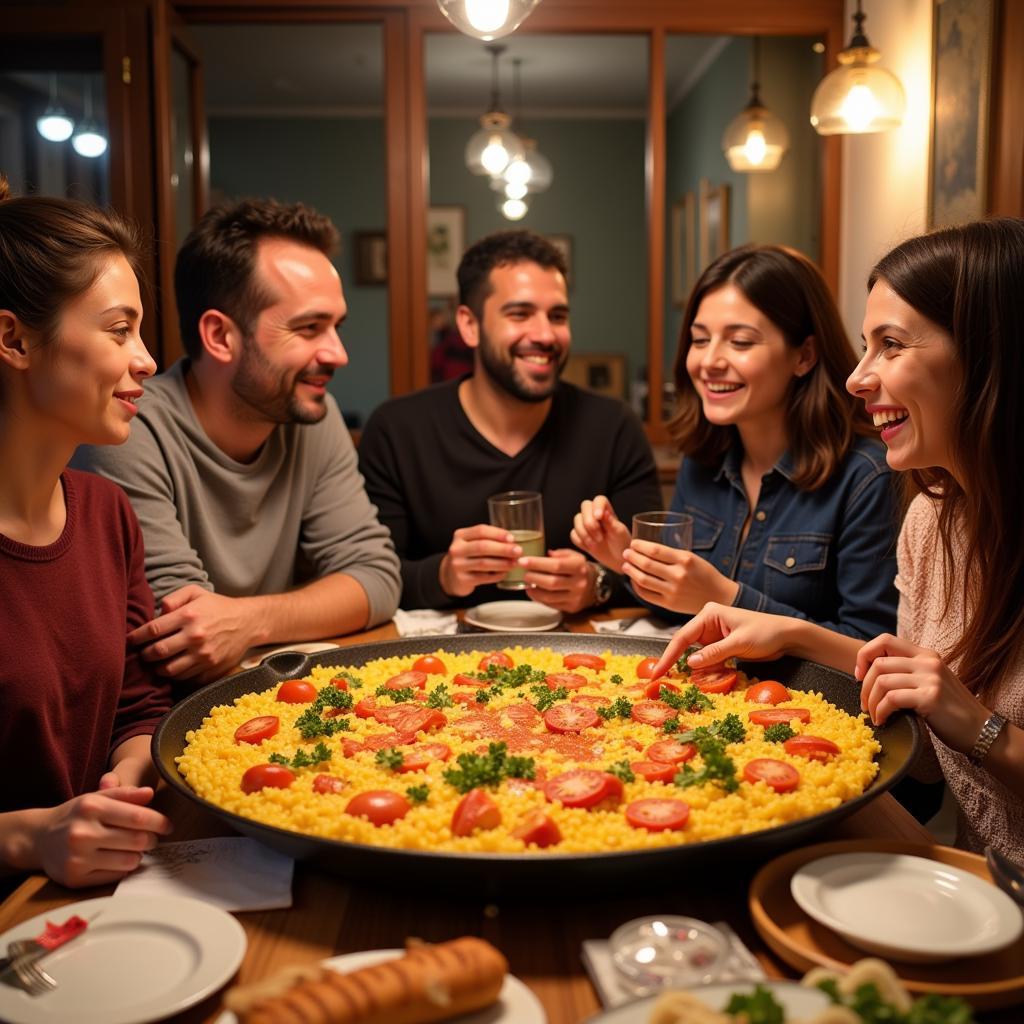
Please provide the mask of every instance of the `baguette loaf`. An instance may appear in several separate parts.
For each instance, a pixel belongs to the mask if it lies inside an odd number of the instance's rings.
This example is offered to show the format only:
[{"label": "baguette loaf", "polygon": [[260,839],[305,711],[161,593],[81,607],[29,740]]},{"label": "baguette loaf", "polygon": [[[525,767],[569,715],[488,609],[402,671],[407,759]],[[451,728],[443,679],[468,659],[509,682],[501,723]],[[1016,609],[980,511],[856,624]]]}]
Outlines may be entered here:
[{"label": "baguette loaf", "polygon": [[236,1014],[241,1024],[432,1024],[488,1006],[498,998],[508,966],[505,957],[486,941],[473,937],[464,937],[436,945],[411,944],[403,957],[343,974],[318,966],[293,969],[265,982],[233,989],[226,995],[225,1006]]}]

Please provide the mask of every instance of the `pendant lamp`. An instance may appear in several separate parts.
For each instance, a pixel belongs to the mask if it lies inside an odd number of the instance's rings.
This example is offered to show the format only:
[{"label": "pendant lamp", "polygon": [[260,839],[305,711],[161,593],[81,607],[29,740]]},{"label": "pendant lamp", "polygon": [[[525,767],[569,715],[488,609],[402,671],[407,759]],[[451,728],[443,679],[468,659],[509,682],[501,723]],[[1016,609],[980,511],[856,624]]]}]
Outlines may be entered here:
[{"label": "pendant lamp", "polygon": [[722,138],[722,147],[731,169],[738,172],[755,173],[772,171],[778,167],[789,144],[788,132],[783,122],[762,104],[759,93],[759,73],[760,39],[754,37],[753,58],[754,65],[750,99],[746,106],[727,126]]},{"label": "pendant lamp", "polygon": [[74,130],[74,122],[60,105],[57,100],[57,76],[54,72],[50,77],[49,102],[44,114],[36,120],[36,124],[39,134],[48,141],[61,142],[69,138]]},{"label": "pendant lamp", "polygon": [[93,120],[91,83],[87,82],[86,87],[84,113],[84,119],[77,127],[71,139],[72,146],[79,155],[88,158],[97,158],[107,151],[108,145],[107,138],[102,132],[97,122]]},{"label": "pendant lamp", "polygon": [[498,59],[506,47],[493,44],[486,47],[492,57],[492,91],[489,109],[480,119],[480,128],[469,140],[465,149],[465,163],[470,172],[477,175],[499,176],[512,160],[522,156],[524,152],[523,144],[516,134],[511,131],[511,118],[501,109],[498,79]]},{"label": "pendant lamp", "polygon": [[533,193],[541,192],[549,188],[553,179],[553,169],[549,160],[537,148],[536,140],[522,135],[521,114],[522,107],[520,71],[521,59],[513,59],[516,125],[524,150],[522,155],[511,160],[500,176],[506,195],[510,198],[521,198],[526,192]]},{"label": "pendant lamp", "polygon": [[438,6],[446,18],[460,31],[469,36],[486,41],[502,37],[514,31],[536,7],[540,0],[438,0]]}]

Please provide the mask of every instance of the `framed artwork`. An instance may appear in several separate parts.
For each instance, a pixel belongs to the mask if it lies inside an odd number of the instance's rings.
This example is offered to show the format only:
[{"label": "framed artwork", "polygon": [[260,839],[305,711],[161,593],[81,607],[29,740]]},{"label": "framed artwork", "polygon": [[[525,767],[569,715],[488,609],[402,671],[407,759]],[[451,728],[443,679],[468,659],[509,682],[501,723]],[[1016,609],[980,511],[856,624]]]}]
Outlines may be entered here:
[{"label": "framed artwork", "polygon": [[670,247],[671,300],[675,308],[684,309],[696,278],[696,200],[694,194],[691,190],[681,199],[672,204],[670,230]]},{"label": "framed artwork", "polygon": [[465,209],[460,206],[431,206],[427,214],[427,290],[429,296],[456,296],[458,292],[456,272],[465,247]]},{"label": "framed artwork", "polygon": [[994,0],[935,0],[933,10],[933,85],[931,138],[929,166],[928,228],[939,227],[978,219],[984,215],[986,206],[987,153],[989,133],[989,104]]},{"label": "framed artwork", "polygon": [[548,241],[562,254],[567,270],[566,280],[567,286],[571,289],[574,277],[573,262],[573,249],[572,236],[567,234],[555,234],[546,236]]},{"label": "framed artwork", "polygon": [[387,285],[387,237],[385,231],[375,232],[356,232],[354,236],[354,267],[356,284],[366,286]]},{"label": "framed artwork", "polygon": [[621,354],[571,352],[562,375],[562,379],[595,393],[620,399],[625,397],[625,356]]},{"label": "framed artwork", "polygon": [[729,184],[722,184],[713,188],[705,178],[700,181],[699,238],[699,265],[701,270],[729,248]]}]

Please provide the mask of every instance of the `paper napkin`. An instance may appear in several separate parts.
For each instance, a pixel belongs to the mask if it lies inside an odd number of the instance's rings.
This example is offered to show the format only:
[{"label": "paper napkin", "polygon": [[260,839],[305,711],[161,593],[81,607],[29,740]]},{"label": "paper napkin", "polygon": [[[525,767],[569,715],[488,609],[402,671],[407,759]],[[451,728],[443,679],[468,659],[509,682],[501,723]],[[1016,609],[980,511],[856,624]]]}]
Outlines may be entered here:
[{"label": "paper napkin", "polygon": [[591,624],[597,633],[614,633],[627,636],[656,638],[670,640],[680,628],[679,624],[671,624],[654,617],[645,616],[633,619],[591,620]]},{"label": "paper napkin", "polygon": [[457,616],[453,613],[446,613],[428,609],[420,609],[409,611],[400,609],[395,612],[393,620],[401,637],[455,634],[458,626]]}]

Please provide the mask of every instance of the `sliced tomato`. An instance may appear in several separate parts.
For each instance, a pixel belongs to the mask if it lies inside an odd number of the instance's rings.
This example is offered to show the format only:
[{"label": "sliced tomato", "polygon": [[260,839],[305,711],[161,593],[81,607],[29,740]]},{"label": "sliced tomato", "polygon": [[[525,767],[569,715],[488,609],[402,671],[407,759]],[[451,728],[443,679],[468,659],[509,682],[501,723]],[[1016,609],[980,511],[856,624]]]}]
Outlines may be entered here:
[{"label": "sliced tomato", "polygon": [[278,764],[257,764],[246,770],[241,779],[241,788],[244,793],[251,794],[266,788],[274,788],[287,789],[295,780],[296,776],[290,769]]},{"label": "sliced tomato", "polygon": [[596,708],[610,706],[612,702],[609,698],[597,695],[578,694],[574,695],[570,698],[571,702],[585,705]]},{"label": "sliced tomato", "polygon": [[681,688],[673,684],[666,682],[662,679],[658,679],[651,682],[644,687],[642,692],[649,699],[655,699],[660,698],[662,687],[672,692],[679,693]]},{"label": "sliced tomato", "polygon": [[606,667],[606,663],[604,659],[596,655],[585,653],[573,653],[563,656],[563,664],[565,668],[570,670],[579,667],[586,667],[596,671],[602,670]]},{"label": "sliced tomato", "polygon": [[425,687],[427,679],[427,674],[422,671],[405,671],[387,680],[383,685],[390,690],[412,689],[416,690],[420,690]]},{"label": "sliced tomato", "polygon": [[716,669],[696,670],[691,673],[690,680],[702,693],[719,694],[728,693],[735,687],[737,680],[737,673],[733,670],[720,668]]},{"label": "sliced tomato", "polygon": [[336,776],[328,774],[319,774],[313,779],[312,788],[315,793],[322,794],[336,794],[341,792],[347,787],[348,783],[344,780]]},{"label": "sliced tomato", "polygon": [[577,673],[565,672],[563,673],[548,673],[545,680],[546,684],[550,690],[556,690],[560,688],[564,688],[570,690],[578,689],[589,684],[591,681]]},{"label": "sliced tomato", "polygon": [[632,706],[631,717],[634,721],[654,726],[659,728],[668,720],[677,716],[677,711],[662,701],[652,700],[637,702]]},{"label": "sliced tomato", "polygon": [[295,704],[309,703],[315,700],[317,696],[317,689],[311,682],[301,679],[293,679],[282,683],[277,692],[276,701]]},{"label": "sliced tomato", "polygon": [[472,687],[476,689],[484,688],[488,685],[485,681],[466,674],[459,673],[453,677],[452,681],[453,685]]},{"label": "sliced tomato", "polygon": [[543,714],[544,723],[548,731],[560,734],[581,732],[582,730],[601,726],[602,721],[594,709],[585,705],[577,704],[561,703],[555,705]]},{"label": "sliced tomato", "polygon": [[746,763],[743,772],[746,781],[752,783],[763,781],[778,793],[790,792],[798,787],[800,780],[799,772],[789,764],[775,759],[765,758],[759,758]]},{"label": "sliced tomato", "polygon": [[840,753],[841,749],[837,744],[826,738],[802,734],[793,737],[783,743],[784,750],[791,755],[804,757],[808,759],[826,762],[832,757]]},{"label": "sliced tomato", "polygon": [[376,751],[389,748],[408,745],[414,742],[414,738],[402,733],[392,731],[385,733],[376,733],[368,735],[363,742],[363,749],[370,751]]},{"label": "sliced tomato", "polygon": [[521,821],[510,833],[514,838],[521,839],[526,845],[533,845],[539,848],[545,848],[556,845],[562,841],[562,835],[556,823],[546,814],[541,811],[536,811],[524,817]]},{"label": "sliced tomato", "polygon": [[635,775],[642,777],[647,782],[671,782],[674,778],[677,770],[675,764],[651,760],[653,761],[644,761],[632,762],[630,766]]},{"label": "sliced tomato", "polygon": [[451,825],[451,834],[461,837],[468,836],[478,829],[486,831],[496,828],[501,824],[502,816],[497,804],[486,791],[480,788],[473,788],[460,801],[453,814]]},{"label": "sliced tomato", "polygon": [[403,719],[407,716],[410,709],[407,705],[403,704],[393,705],[394,706],[380,707],[376,708],[373,715],[374,719],[382,724],[393,726],[397,728],[399,720]]},{"label": "sliced tomato", "polygon": [[374,697],[365,697],[354,705],[353,711],[357,717],[367,719],[376,718],[376,713],[378,709],[377,702]]},{"label": "sliced tomato", "polygon": [[341,742],[342,755],[347,758],[351,757],[365,749],[364,744],[356,740],[347,738],[343,738]]},{"label": "sliced tomato", "polygon": [[524,702],[503,709],[503,713],[512,721],[519,725],[531,727],[541,720],[541,716],[534,706],[528,703]]},{"label": "sliced tomato", "polygon": [[424,655],[417,659],[412,666],[413,670],[430,674],[446,674],[447,670],[445,665],[440,659],[433,655]]},{"label": "sliced tomato", "polygon": [[431,743],[427,744],[416,744],[406,751],[403,751],[403,762],[398,771],[404,773],[424,770],[432,763],[436,761],[447,761],[451,755],[451,748],[446,743]]},{"label": "sliced tomato", "polygon": [[654,671],[658,663],[659,659],[653,657],[649,657],[640,661],[636,669],[636,676],[641,679],[654,679]]},{"label": "sliced tomato", "polygon": [[234,734],[235,743],[242,743],[259,744],[264,740],[273,736],[279,731],[280,722],[278,716],[261,716],[249,720],[238,727]]},{"label": "sliced tomato", "polygon": [[626,820],[632,827],[654,832],[683,829],[687,823],[690,811],[689,805],[683,801],[674,799],[647,798],[632,802],[625,809]]},{"label": "sliced tomato", "polygon": [[558,802],[568,808],[592,808],[617,792],[621,798],[622,788],[621,781],[608,773],[590,769],[576,769],[560,774],[549,780],[544,787],[545,798],[550,802]]},{"label": "sliced tomato", "polygon": [[349,684],[347,679],[342,676],[338,676],[331,679],[331,684],[338,689],[345,690],[349,690]]},{"label": "sliced tomato", "polygon": [[324,709],[321,717],[328,718],[332,718],[341,717],[350,713],[349,710],[346,710],[340,707],[329,707]]},{"label": "sliced tomato", "polygon": [[748,719],[754,724],[762,726],[769,726],[774,724],[785,723],[797,720],[803,723],[809,723],[812,715],[808,709],[798,708],[781,709],[777,708],[766,708],[748,712]]},{"label": "sliced tomato", "polygon": [[485,672],[489,667],[493,667],[501,669],[510,669],[514,668],[514,662],[510,656],[503,652],[496,651],[488,654],[481,658],[478,664],[478,671]]},{"label": "sliced tomato", "polygon": [[475,693],[471,693],[464,691],[460,691],[451,695],[454,704],[473,705],[478,705]]},{"label": "sliced tomato", "polygon": [[768,680],[756,683],[747,688],[745,696],[746,701],[761,704],[775,705],[791,699],[790,691],[783,685],[775,681]]},{"label": "sliced tomato", "polygon": [[352,816],[365,817],[376,827],[392,824],[406,815],[411,807],[408,800],[400,794],[389,790],[373,790],[362,792],[351,799],[346,807],[346,812]]},{"label": "sliced tomato", "polygon": [[411,736],[419,732],[432,732],[447,725],[447,718],[439,710],[406,704],[402,704],[395,709],[401,713],[387,723],[393,727],[401,733]]},{"label": "sliced tomato", "polygon": [[665,739],[652,744],[646,751],[646,756],[653,761],[677,765],[693,758],[696,753],[696,746],[691,743],[683,743],[676,739]]}]

